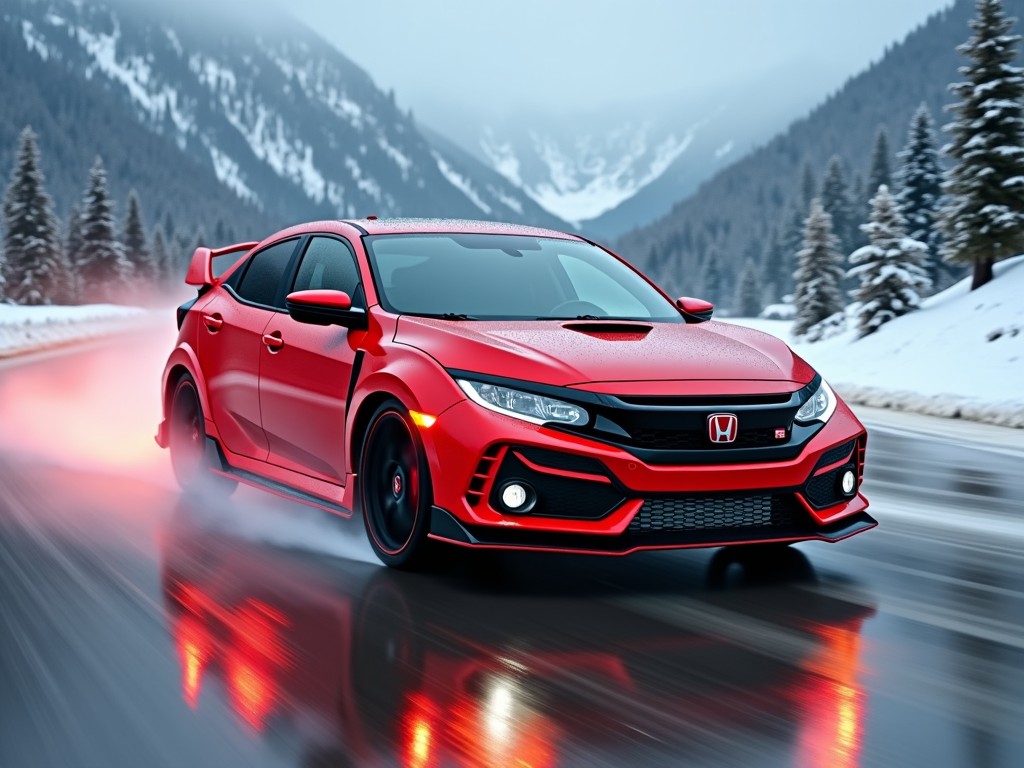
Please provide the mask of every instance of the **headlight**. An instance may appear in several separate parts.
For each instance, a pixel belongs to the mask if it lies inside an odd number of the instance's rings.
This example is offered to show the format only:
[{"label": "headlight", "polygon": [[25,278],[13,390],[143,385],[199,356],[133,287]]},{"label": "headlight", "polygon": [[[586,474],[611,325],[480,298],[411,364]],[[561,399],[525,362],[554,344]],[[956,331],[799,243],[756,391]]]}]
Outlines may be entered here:
[{"label": "headlight", "polygon": [[457,383],[470,399],[480,405],[493,411],[517,418],[536,424],[553,423],[572,425],[585,425],[589,420],[589,415],[586,410],[576,405],[555,399],[495,385],[462,379],[458,379]]},{"label": "headlight", "polygon": [[813,395],[801,407],[795,415],[795,420],[799,423],[805,424],[817,421],[827,422],[835,410],[837,403],[836,396],[827,383],[823,379],[820,385]]}]

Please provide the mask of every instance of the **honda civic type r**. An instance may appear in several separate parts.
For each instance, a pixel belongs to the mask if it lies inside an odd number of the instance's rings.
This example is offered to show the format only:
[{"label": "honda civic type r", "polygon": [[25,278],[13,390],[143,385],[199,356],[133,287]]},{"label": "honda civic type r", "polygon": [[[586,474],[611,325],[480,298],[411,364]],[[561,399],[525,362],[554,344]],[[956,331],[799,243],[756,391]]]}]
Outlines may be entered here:
[{"label": "honda civic type r", "polygon": [[712,304],[688,297],[673,301],[623,259],[582,237],[530,227],[468,221],[372,219],[316,222],[287,229],[261,242],[195,251],[186,279],[200,294],[178,309],[179,338],[163,373],[163,418],[156,440],[169,449],[177,479],[188,490],[201,484],[230,489],[239,481],[346,516],[361,512],[371,546],[385,564],[409,569],[423,563],[440,542],[467,547],[624,554],[640,550],[842,539],[876,526],[862,492],[866,430],[820,375],[778,339],[747,328],[711,321]]}]

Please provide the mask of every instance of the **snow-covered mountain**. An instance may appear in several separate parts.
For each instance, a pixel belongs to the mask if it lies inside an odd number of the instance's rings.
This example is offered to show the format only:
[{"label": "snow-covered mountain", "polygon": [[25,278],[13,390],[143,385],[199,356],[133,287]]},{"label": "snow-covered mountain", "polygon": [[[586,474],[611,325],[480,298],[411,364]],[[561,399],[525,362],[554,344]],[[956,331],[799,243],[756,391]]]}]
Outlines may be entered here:
[{"label": "snow-covered mountain", "polygon": [[495,170],[550,212],[574,223],[595,219],[630,198],[664,173],[692,142],[695,129],[662,132],[650,122],[638,123],[626,121],[601,132],[588,132],[566,135],[555,132],[530,129],[501,134],[492,126],[485,126],[480,142],[480,148]]},{"label": "snow-covered mountain", "polygon": [[[515,113],[503,119],[490,119],[480,129],[476,137],[459,136],[499,173],[545,209],[599,237],[614,237],[663,216],[673,204],[693,194],[700,184],[750,151],[807,109],[820,97],[819,81],[825,81],[827,72],[808,80],[806,62],[795,62],[778,70],[752,73],[750,79],[729,89],[646,103],[623,104],[612,110],[590,114],[552,115]],[[779,83],[803,83],[805,87],[780,89]]]},{"label": "snow-covered mountain", "polygon": [[[49,65],[56,63],[67,77],[101,85],[146,129],[170,140],[194,162],[212,171],[221,186],[247,205],[282,220],[369,215],[442,215],[515,220],[552,226],[564,224],[513,184],[494,174],[474,157],[450,151],[428,141],[410,114],[398,107],[393,93],[383,93],[367,74],[326,41],[282,11],[256,2],[140,4],[129,0],[4,0],[2,23],[15,31],[28,52]],[[131,158],[106,158],[115,169],[118,161],[131,162]],[[7,114],[2,120],[17,122],[18,115]]]}]

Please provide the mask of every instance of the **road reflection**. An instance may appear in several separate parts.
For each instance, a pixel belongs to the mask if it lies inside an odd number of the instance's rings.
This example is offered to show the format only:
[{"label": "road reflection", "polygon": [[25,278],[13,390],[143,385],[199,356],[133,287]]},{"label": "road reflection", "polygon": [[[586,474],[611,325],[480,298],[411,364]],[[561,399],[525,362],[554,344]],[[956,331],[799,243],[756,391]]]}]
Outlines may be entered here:
[{"label": "road reflection", "polygon": [[[815,577],[804,555],[793,549],[780,560],[723,552],[709,561],[706,586],[685,597],[737,625],[724,631],[631,609],[628,595],[523,596],[445,575],[410,575],[351,561],[309,557],[244,541],[193,524],[194,515],[184,507],[162,534],[162,576],[166,613],[179,660],[183,701],[200,715],[205,705],[230,707],[244,730],[293,749],[298,765],[397,764],[417,768],[448,766],[549,766],[592,763],[598,754],[611,765],[642,752],[749,765],[751,748],[763,750],[760,764],[789,763],[811,766],[857,766],[868,699],[860,683],[861,626],[875,609],[793,587]],[[671,612],[673,597],[659,588],[657,602]]]}]

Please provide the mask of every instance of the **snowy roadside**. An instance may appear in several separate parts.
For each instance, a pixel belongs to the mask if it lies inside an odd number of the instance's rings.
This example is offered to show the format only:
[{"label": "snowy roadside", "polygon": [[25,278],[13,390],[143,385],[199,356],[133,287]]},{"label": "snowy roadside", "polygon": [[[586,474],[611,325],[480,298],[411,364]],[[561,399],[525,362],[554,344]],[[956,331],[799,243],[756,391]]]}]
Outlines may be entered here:
[{"label": "snowy roadside", "polygon": [[891,322],[866,338],[856,339],[852,329],[816,343],[801,342],[791,337],[791,321],[731,317],[725,321],[751,327],[781,338],[816,369],[851,403],[1012,427],[1024,428],[1024,300],[1024,256],[996,264],[996,279],[972,293],[966,280],[923,302],[921,309]]},{"label": "snowy roadside", "polygon": [[96,338],[128,330],[134,327],[149,313],[139,308],[108,305],[60,306],[23,306],[0,304],[0,359],[43,349]]}]

